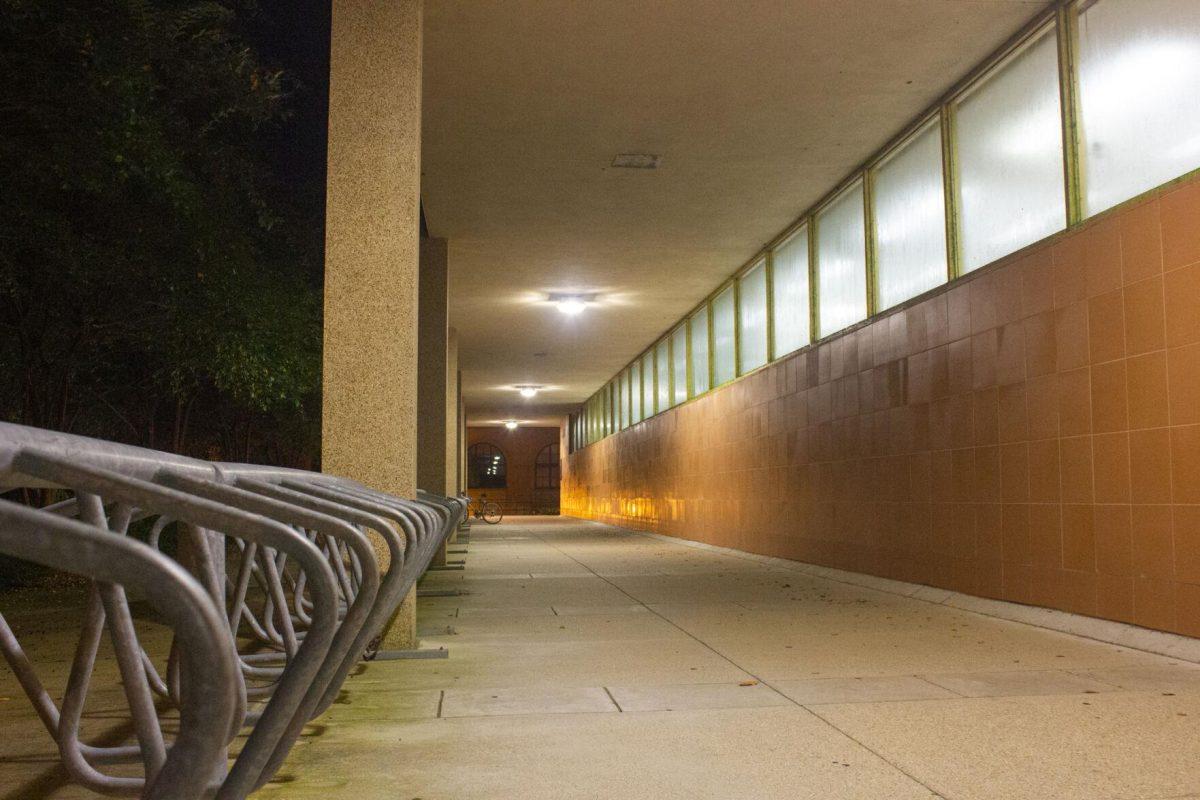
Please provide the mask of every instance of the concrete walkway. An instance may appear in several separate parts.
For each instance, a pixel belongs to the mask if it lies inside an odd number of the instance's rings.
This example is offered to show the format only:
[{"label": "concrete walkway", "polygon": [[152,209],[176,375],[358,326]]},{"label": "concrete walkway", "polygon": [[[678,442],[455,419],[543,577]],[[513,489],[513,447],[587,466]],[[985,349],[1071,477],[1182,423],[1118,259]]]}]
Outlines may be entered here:
[{"label": "concrete walkway", "polygon": [[464,570],[431,574],[423,588],[460,590],[461,596],[424,598],[420,607],[425,646],[450,648],[449,659],[370,664],[348,682],[342,702],[322,719],[261,798],[383,800],[654,800],[741,799],[888,800],[940,797],[956,800],[1150,798],[1200,797],[1200,669],[1197,665],[774,568],[760,562],[588,523],[555,518],[519,518],[473,529]]},{"label": "concrete walkway", "polygon": [[[515,518],[494,527],[477,524],[464,554],[465,569],[431,573],[421,587],[460,594],[421,599],[424,646],[449,648],[449,658],[370,663],[348,681],[337,705],[309,728],[274,781],[254,796],[259,800],[899,800],[940,797],[952,800],[1071,800],[1200,798],[1200,666],[816,577],[732,554],[560,518]],[[4,667],[0,666],[0,800],[94,797],[64,784],[53,747]],[[75,635],[60,634],[44,598],[16,616],[33,629],[26,640],[57,679],[63,679]],[[102,702],[88,716],[88,725],[112,724]]]}]

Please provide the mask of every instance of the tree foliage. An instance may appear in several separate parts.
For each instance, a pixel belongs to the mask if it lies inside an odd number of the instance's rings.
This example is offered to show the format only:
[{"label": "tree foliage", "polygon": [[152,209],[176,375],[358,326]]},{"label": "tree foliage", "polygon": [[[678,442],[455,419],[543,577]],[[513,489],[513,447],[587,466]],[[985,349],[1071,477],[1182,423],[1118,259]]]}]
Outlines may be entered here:
[{"label": "tree foliage", "polygon": [[0,117],[0,161],[6,181],[0,196],[0,415],[7,420],[209,456],[311,463],[315,443],[320,359],[320,214],[296,201],[297,189],[274,171],[267,145],[286,129],[296,86],[286,73],[260,62],[245,31],[257,8],[241,0],[0,0]]}]

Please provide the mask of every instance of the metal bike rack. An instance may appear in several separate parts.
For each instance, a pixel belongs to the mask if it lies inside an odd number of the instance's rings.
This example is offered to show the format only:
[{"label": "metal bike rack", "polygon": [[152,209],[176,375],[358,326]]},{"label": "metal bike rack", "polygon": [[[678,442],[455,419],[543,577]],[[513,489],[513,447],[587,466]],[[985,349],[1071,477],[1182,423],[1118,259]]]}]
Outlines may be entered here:
[{"label": "metal bike rack", "polygon": [[[351,669],[357,664],[465,514],[465,501],[420,492],[413,501],[382,493],[348,480],[306,471],[213,462],[0,422],[0,489],[51,488],[68,492],[67,499],[39,510],[0,499],[0,553],[91,579],[83,623],[61,708],[45,689],[32,659],[0,614],[0,649],[58,748],[65,769],[74,782],[103,794],[149,798],[239,800],[271,780],[307,722],[330,707]],[[105,627],[112,641],[135,742],[107,748],[81,741],[80,721]],[[174,634],[165,663],[157,663],[140,643],[129,604],[129,591],[145,598]],[[141,777],[104,772],[104,764],[142,764]],[[168,530],[177,542],[173,556],[167,554]],[[241,734],[246,738],[236,753],[231,747]],[[174,724],[179,731],[172,739],[163,732]],[[380,568],[379,555],[387,553],[388,567]]]}]

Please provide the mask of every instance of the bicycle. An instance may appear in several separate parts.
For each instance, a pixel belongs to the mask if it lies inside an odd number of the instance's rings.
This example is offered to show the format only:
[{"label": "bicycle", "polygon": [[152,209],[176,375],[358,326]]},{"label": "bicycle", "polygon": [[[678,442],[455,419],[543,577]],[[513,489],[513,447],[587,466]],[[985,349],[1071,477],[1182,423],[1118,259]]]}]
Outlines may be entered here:
[{"label": "bicycle", "polygon": [[468,518],[483,520],[486,524],[497,524],[503,519],[503,512],[499,504],[493,501],[471,499],[467,512]]}]

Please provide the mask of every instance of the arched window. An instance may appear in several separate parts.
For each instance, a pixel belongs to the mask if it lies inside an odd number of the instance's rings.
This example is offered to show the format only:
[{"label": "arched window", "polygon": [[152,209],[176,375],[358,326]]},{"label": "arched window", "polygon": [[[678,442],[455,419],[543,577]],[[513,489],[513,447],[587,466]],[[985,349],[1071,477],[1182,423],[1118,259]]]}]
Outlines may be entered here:
[{"label": "arched window", "polygon": [[507,484],[506,477],[506,460],[502,451],[494,445],[485,442],[481,442],[470,446],[467,453],[468,459],[468,488],[505,489]]},{"label": "arched window", "polygon": [[560,481],[560,460],[558,444],[548,444],[540,450],[535,461],[535,474],[534,489],[558,489]]}]

